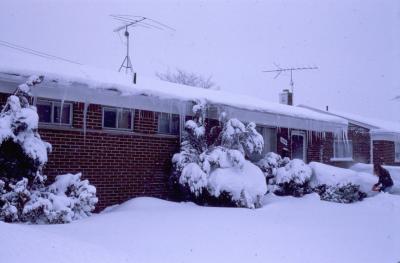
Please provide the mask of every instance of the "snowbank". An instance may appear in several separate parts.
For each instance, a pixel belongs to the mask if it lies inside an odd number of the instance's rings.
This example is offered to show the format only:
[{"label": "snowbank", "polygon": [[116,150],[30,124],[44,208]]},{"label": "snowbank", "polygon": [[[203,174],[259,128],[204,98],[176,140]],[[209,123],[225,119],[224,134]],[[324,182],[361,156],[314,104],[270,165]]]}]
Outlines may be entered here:
[{"label": "snowbank", "polygon": [[127,202],[107,212],[65,225],[25,225],[0,223],[0,245],[1,262],[13,263],[28,262],[36,263],[43,262],[69,263],[74,262],[94,263],[119,262],[173,263],[180,262],[200,263],[208,262],[253,263],[276,262],[284,263],[295,262],[323,263],[342,262],[361,262],[365,263],[386,262],[397,262],[400,257],[400,229],[397,222],[400,217],[400,196],[384,194],[379,194],[373,198],[368,198],[361,202],[346,205],[328,202],[321,202],[315,193],[300,198],[267,196],[264,207],[256,210],[229,208],[202,207],[189,203],[174,203],[152,198],[137,198]]}]

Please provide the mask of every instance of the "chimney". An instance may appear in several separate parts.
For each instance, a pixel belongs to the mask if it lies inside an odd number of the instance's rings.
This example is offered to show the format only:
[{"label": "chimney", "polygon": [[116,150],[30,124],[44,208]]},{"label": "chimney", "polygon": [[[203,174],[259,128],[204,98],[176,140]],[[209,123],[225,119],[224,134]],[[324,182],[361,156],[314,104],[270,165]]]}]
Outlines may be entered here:
[{"label": "chimney", "polygon": [[284,89],[279,95],[279,103],[289,105],[293,105],[293,93],[288,90],[289,89]]}]

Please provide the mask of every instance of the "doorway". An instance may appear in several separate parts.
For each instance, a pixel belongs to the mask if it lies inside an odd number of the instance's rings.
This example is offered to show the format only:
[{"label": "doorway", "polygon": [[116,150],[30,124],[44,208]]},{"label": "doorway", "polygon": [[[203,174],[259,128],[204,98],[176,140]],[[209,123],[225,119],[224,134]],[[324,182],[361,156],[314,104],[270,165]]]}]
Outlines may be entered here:
[{"label": "doorway", "polygon": [[292,159],[300,159],[306,162],[306,139],[305,132],[301,131],[292,131],[291,134],[291,147]]}]

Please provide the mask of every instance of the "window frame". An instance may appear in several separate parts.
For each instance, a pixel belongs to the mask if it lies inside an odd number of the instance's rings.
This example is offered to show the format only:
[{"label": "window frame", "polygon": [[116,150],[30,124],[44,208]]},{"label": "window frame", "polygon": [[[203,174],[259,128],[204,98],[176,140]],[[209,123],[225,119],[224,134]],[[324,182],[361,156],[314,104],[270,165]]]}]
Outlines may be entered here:
[{"label": "window frame", "polygon": [[[331,161],[354,161],[354,157],[353,156],[354,154],[353,141],[348,139],[348,140],[339,139],[335,139],[333,142],[333,158],[332,156]],[[351,156],[345,157],[338,157],[336,153],[336,148],[335,146],[337,142],[343,142],[343,143],[347,142],[347,143],[351,144]]]},{"label": "window frame", "polygon": [[400,141],[395,141],[394,144],[395,144],[394,147],[395,145],[394,150],[394,158],[395,162],[400,162]]},{"label": "window frame", "polygon": [[[157,134],[167,135],[176,136],[180,136],[180,124],[181,120],[178,114],[169,113],[163,112],[157,112]],[[169,131],[168,133],[162,132],[160,130],[160,122],[161,118],[159,117],[163,114],[167,114],[165,115],[169,116]],[[176,115],[178,118],[178,127],[177,132],[176,134],[172,132],[173,115]]]},{"label": "window frame", "polygon": [[[73,102],[67,101],[62,102],[61,100],[57,100],[42,98],[38,98],[37,100],[36,98],[34,105],[37,109],[37,106],[40,105],[40,102],[49,103],[51,104],[50,117],[50,122],[43,122],[39,120],[39,124],[42,125],[52,125],[70,127],[72,126],[73,118]],[[55,107],[56,105],[60,107],[60,112],[62,111],[61,107],[61,103],[63,106],[68,105],[70,106],[68,123],[56,122],[54,120],[55,111]],[[38,111],[37,110],[38,115],[39,115]]]},{"label": "window frame", "polygon": [[[134,109],[124,108],[115,107],[109,106],[102,106],[102,129],[107,130],[129,131],[133,131],[134,127],[134,113],[135,113]],[[129,111],[131,114],[131,127],[129,128],[119,128],[119,124],[118,111],[120,110],[125,111]],[[108,127],[104,126],[104,120],[105,114],[104,114],[107,109],[108,111],[112,110],[116,112],[116,127]]]}]

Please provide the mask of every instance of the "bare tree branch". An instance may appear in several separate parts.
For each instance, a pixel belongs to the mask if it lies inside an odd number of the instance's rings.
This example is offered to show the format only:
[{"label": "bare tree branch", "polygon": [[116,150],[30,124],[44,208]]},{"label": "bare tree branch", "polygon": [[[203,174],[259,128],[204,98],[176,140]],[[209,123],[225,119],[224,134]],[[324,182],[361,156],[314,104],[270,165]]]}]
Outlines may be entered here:
[{"label": "bare tree branch", "polygon": [[188,72],[184,70],[180,69],[176,69],[175,73],[168,70],[168,71],[164,73],[157,72],[156,75],[159,79],[170,82],[175,83],[196,87],[207,89],[220,89],[216,85],[212,80],[212,76],[205,77],[199,74]]}]

